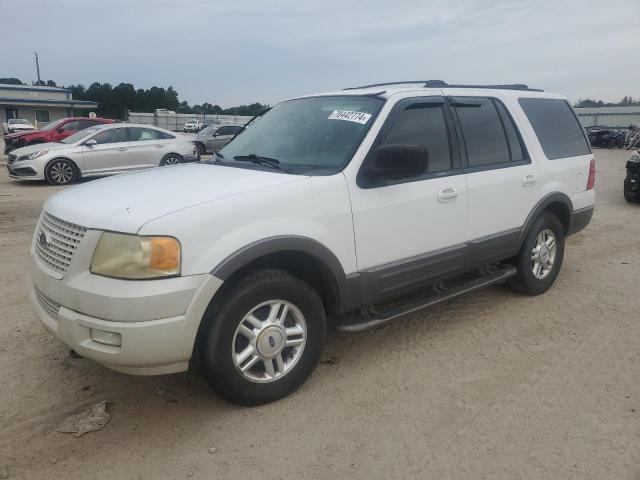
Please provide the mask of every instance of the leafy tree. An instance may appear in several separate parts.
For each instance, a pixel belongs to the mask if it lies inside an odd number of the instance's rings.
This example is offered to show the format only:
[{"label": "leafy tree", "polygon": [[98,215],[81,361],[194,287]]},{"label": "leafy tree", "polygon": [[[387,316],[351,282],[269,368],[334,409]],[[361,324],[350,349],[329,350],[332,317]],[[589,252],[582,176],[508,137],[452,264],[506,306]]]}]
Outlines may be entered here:
[{"label": "leafy tree", "polygon": [[27,85],[18,79],[13,77],[7,77],[5,78],[0,78],[0,84],[11,85]]}]

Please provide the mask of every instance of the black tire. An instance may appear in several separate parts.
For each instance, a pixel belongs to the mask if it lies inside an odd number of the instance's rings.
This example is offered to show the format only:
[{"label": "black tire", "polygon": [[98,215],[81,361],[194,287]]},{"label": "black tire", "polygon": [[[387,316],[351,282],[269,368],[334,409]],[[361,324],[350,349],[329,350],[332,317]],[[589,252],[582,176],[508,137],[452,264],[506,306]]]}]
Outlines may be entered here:
[{"label": "black tire", "polygon": [[[248,275],[210,304],[205,314],[203,328],[199,338],[198,348],[200,364],[205,377],[212,388],[224,399],[237,405],[258,405],[272,402],[288,395],[301,386],[314,370],[320,358],[324,344],[326,332],[326,322],[323,304],[317,292],[304,282],[282,271],[270,269],[264,269]],[[296,307],[302,314],[306,323],[306,341],[298,359],[283,376],[267,383],[259,383],[246,378],[235,365],[233,357],[235,346],[236,330],[245,317],[257,306],[265,302],[276,299],[288,302]],[[254,368],[260,368],[259,362],[256,363]]]},{"label": "black tire", "polygon": [[173,153],[169,153],[164,156],[161,160],[159,165],[162,166],[174,165],[183,163],[183,157],[178,154]]},{"label": "black tire", "polygon": [[625,192],[624,193],[624,198],[627,202],[632,203],[640,203],[640,195],[632,195]]},{"label": "black tire", "polygon": [[76,181],[80,175],[77,166],[72,161],[62,158],[58,158],[50,161],[45,168],[45,178],[48,183],[52,185],[67,185]]},{"label": "black tire", "polygon": [[[544,212],[532,225],[523,242],[519,254],[514,259],[514,264],[517,270],[517,274],[509,282],[512,287],[522,293],[530,295],[538,295],[544,293],[552,286],[558,275],[563,261],[565,242],[565,234],[563,225],[557,216],[548,212]],[[546,230],[551,230],[555,237],[555,244],[556,246],[554,264],[544,278],[538,278],[534,273],[532,255],[539,235]]]},{"label": "black tire", "polygon": [[200,142],[194,142],[195,144],[195,146],[199,154],[202,155],[206,154],[206,148],[204,144]]}]

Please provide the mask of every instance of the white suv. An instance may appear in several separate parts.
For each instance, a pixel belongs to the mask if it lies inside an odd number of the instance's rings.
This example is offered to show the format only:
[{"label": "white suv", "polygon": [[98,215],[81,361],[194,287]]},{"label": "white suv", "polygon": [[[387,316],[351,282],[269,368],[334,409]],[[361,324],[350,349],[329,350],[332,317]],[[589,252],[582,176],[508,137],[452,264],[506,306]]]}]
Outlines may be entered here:
[{"label": "white suv", "polygon": [[267,111],[208,162],[142,172],[91,182],[57,194],[47,200],[32,242],[33,305],[42,323],[59,339],[80,354],[116,370],[134,374],[163,374],[198,367],[221,397],[240,404],[259,404],[285,396],[303,383],[319,361],[328,321],[340,331],[359,331],[382,325],[405,314],[480,287],[507,281],[525,294],[538,295],[551,287],[561,268],[566,237],[589,224],[594,208],[594,162],[587,139],[572,108],[563,97],[518,85],[454,86],[437,80],[368,86],[285,101]]}]

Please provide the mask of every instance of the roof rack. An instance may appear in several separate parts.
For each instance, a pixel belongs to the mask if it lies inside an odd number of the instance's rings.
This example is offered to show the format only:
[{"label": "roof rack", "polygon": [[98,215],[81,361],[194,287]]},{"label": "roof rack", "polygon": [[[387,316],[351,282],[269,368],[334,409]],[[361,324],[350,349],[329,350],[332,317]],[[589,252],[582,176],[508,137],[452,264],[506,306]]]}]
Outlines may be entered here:
[{"label": "roof rack", "polygon": [[488,89],[517,90],[543,92],[542,89],[529,88],[526,84],[515,84],[493,85],[471,85],[449,84],[441,80],[419,80],[417,81],[401,81],[381,83],[362,86],[345,88],[344,90],[350,90],[397,85],[408,84],[422,84],[423,88],[465,88]]}]

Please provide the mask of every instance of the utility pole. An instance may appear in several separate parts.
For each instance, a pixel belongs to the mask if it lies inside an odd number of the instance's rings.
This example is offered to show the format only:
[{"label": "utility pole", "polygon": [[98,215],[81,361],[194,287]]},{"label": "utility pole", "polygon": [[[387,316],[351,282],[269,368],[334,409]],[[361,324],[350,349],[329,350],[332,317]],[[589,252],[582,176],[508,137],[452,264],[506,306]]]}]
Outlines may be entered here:
[{"label": "utility pole", "polygon": [[39,66],[38,53],[36,52],[34,52],[35,60],[36,64],[38,85],[40,85],[41,81],[40,74]]}]

